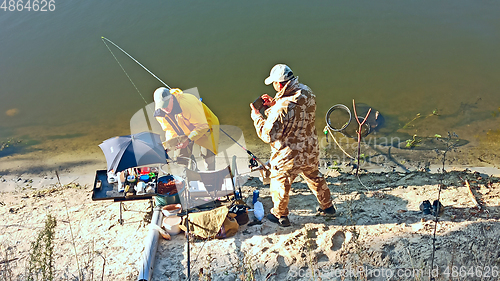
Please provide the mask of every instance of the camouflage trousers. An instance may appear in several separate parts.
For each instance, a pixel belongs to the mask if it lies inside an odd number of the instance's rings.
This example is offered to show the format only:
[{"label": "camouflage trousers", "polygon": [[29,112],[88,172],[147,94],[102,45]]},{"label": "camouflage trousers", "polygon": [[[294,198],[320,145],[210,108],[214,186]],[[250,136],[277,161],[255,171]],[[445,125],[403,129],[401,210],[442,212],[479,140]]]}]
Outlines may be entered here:
[{"label": "camouflage trousers", "polygon": [[276,168],[272,168],[271,174],[270,189],[274,206],[271,210],[271,213],[277,217],[283,216],[287,216],[289,213],[288,205],[289,201],[289,194],[291,186],[295,178],[300,174],[305,180],[309,188],[316,197],[320,205],[320,208],[325,209],[332,206],[331,194],[324,177],[319,171],[317,166],[311,166],[313,167],[299,168],[295,168],[289,171],[284,171],[276,170]]}]

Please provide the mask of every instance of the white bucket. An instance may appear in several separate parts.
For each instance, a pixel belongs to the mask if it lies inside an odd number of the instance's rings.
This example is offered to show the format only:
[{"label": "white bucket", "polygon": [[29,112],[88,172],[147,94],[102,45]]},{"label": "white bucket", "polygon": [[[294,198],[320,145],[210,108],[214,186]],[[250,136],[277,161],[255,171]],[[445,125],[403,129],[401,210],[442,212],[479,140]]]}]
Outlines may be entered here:
[{"label": "white bucket", "polygon": [[162,213],[167,217],[171,216],[175,216],[179,213],[180,213],[182,208],[181,204],[170,204],[163,207],[162,208]]},{"label": "white bucket", "polygon": [[178,234],[181,230],[179,226],[181,222],[181,217],[175,216],[168,216],[163,219],[163,226],[164,228],[169,234],[174,235]]}]

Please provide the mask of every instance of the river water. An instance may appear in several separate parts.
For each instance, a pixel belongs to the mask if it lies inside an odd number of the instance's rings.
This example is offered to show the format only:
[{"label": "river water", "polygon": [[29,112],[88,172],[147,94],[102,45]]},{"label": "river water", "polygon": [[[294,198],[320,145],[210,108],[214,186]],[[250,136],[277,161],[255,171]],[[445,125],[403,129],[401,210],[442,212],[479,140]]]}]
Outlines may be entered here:
[{"label": "river water", "polygon": [[386,135],[396,132],[427,137],[454,131],[471,144],[498,150],[500,103],[500,2],[496,1],[275,1],[130,1],[65,0],[55,2],[55,11],[11,11],[0,8],[0,141],[23,141],[0,152],[2,159],[37,152],[41,155],[52,155],[66,151],[99,151],[98,144],[113,136],[130,134],[129,119],[152,100],[152,92],[162,84],[115,48],[110,47],[136,86],[137,91],[101,40],[104,35],[128,52],[170,86],[185,89],[196,87],[204,101],[218,116],[222,124],[238,126],[243,132],[248,143],[258,143],[249,115],[249,103],[263,93],[274,94],[273,88],[262,83],[275,63],[287,63],[303,83],[311,87],[317,96],[317,127],[320,132],[325,125],[324,115],[333,104],[341,103],[351,106],[353,98],[376,109],[386,118]]}]

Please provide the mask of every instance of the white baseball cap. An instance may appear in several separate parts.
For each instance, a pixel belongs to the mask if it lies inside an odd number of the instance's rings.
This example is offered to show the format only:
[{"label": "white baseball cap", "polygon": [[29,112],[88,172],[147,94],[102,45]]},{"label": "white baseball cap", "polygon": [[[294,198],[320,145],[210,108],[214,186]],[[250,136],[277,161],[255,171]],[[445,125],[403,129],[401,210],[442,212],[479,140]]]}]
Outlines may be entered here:
[{"label": "white baseball cap", "polygon": [[271,70],[270,72],[270,76],[264,80],[265,84],[268,85],[274,82],[282,82],[287,81],[294,77],[292,70],[286,65],[284,64],[276,64]]},{"label": "white baseball cap", "polygon": [[172,96],[168,89],[164,87],[159,87],[154,93],[155,110],[159,109],[160,108],[167,108],[168,105],[172,97]]}]

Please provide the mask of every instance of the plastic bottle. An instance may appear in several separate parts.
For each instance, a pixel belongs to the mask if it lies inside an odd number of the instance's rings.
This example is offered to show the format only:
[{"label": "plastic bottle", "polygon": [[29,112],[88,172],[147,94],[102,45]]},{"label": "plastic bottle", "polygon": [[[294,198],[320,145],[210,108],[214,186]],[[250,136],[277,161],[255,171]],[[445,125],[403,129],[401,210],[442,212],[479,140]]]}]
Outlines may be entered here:
[{"label": "plastic bottle", "polygon": [[107,179],[108,183],[112,184],[113,183],[117,182],[117,177],[113,170],[110,170],[107,174]]},{"label": "plastic bottle", "polygon": [[253,199],[252,203],[254,204],[258,201],[259,195],[259,190],[254,190],[253,193]]},{"label": "plastic bottle", "polygon": [[256,201],[254,204],[254,215],[257,219],[257,220],[261,221],[263,219],[264,215],[264,209],[262,203],[260,201]]}]

